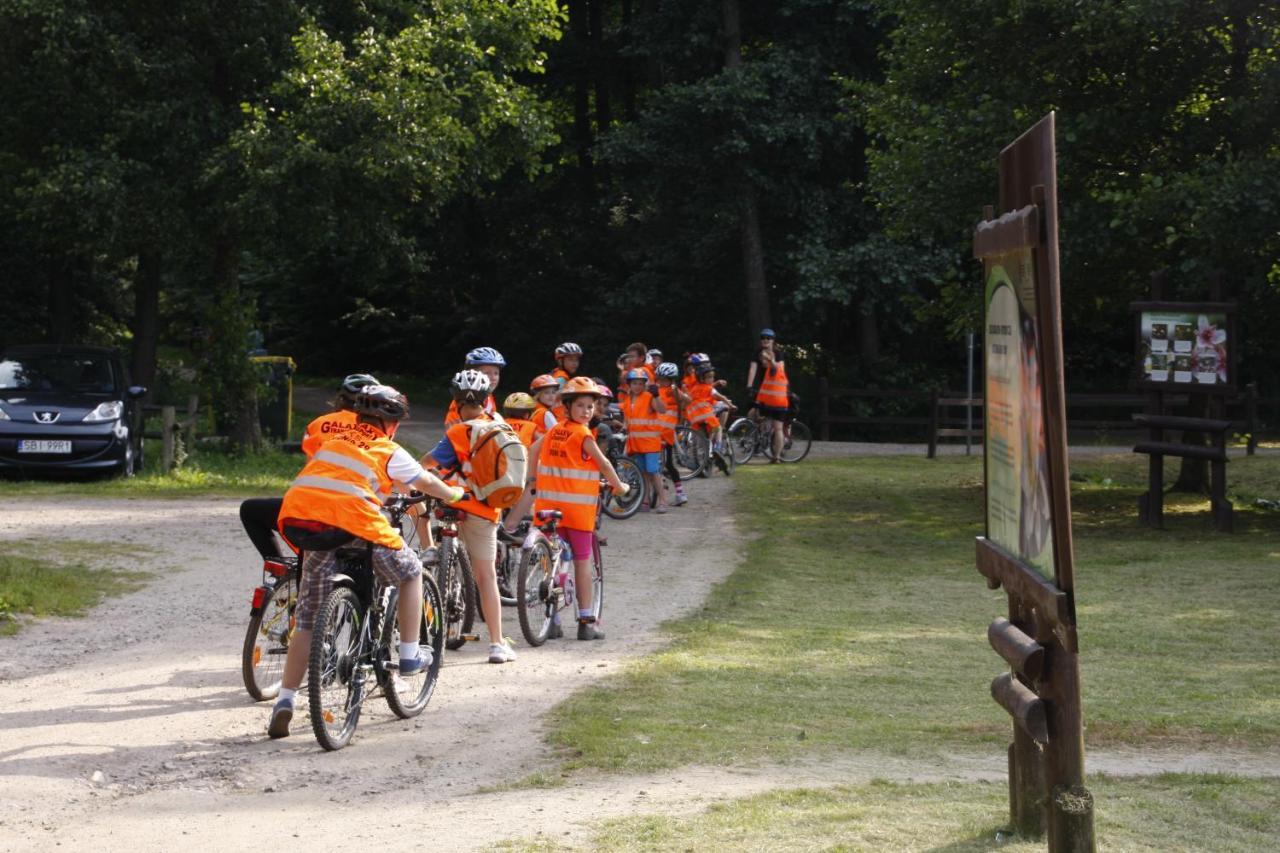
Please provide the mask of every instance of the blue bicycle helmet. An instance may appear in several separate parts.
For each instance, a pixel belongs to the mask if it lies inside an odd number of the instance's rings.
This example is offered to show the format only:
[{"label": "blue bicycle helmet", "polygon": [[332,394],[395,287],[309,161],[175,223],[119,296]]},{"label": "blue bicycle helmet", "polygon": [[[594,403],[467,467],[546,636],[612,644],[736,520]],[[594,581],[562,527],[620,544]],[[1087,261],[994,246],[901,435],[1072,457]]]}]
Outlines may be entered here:
[{"label": "blue bicycle helmet", "polygon": [[503,356],[496,350],[490,347],[477,347],[466,354],[465,363],[467,367],[483,366],[487,365],[505,369],[506,362]]}]

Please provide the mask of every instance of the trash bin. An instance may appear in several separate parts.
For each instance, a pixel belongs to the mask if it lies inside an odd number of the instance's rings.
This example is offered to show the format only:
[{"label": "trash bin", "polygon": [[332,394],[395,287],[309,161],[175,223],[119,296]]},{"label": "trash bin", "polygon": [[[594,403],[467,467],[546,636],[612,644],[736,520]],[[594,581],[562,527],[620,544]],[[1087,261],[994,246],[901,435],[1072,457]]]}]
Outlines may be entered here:
[{"label": "trash bin", "polygon": [[263,366],[269,391],[259,403],[259,420],[263,433],[284,441],[290,436],[292,415],[292,378],[297,366],[290,356],[268,356],[251,356],[250,361]]}]

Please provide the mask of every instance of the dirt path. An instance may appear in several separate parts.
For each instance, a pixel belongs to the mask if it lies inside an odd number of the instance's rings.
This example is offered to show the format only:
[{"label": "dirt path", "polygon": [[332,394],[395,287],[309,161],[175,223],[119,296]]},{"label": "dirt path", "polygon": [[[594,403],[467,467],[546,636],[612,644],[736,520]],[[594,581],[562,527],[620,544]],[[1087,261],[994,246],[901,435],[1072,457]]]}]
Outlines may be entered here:
[{"label": "dirt path", "polygon": [[[189,839],[220,850],[296,839],[314,849],[331,849],[345,832],[390,849],[420,845],[423,831],[459,850],[537,834],[565,841],[580,839],[598,818],[646,812],[689,813],[712,802],[781,787],[822,786],[879,779],[1003,779],[1005,768],[1001,754],[945,755],[926,761],[859,753],[778,768],[693,767],[647,776],[576,775],[562,787],[479,793],[480,789],[555,767],[555,758],[542,743],[542,715],[554,702],[663,642],[656,625],[698,603],[734,565],[736,537],[724,514],[730,483],[719,477],[696,484],[694,504],[663,517],[647,516],[608,525],[608,640],[603,643],[554,642],[534,651],[518,643],[519,661],[490,667],[474,643],[448,658],[437,695],[423,717],[403,723],[373,700],[350,747],[332,755],[316,746],[304,713],[289,740],[272,742],[263,735],[268,707],[250,702],[239,679],[239,655],[251,589],[258,581],[257,559],[239,529],[235,500],[4,501],[0,513],[0,539],[36,541],[58,537],[131,543],[145,550],[136,565],[157,575],[147,590],[107,602],[85,620],[52,620],[0,641],[0,850],[49,850],[62,844],[106,851],[168,849]],[[1213,771],[1280,777],[1280,753],[1174,753],[1123,751],[1089,754],[1089,771],[1119,775]],[[668,592],[650,597],[655,584]]]}]

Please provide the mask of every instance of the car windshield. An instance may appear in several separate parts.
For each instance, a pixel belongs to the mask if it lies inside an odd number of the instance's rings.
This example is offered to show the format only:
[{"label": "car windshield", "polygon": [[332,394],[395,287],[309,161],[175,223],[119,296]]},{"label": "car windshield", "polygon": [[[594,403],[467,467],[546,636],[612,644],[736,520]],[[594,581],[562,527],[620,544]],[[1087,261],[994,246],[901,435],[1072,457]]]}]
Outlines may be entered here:
[{"label": "car windshield", "polygon": [[95,393],[109,394],[115,392],[120,385],[112,360],[103,355],[59,353],[55,354],[24,356],[7,356],[0,360],[0,391]]}]

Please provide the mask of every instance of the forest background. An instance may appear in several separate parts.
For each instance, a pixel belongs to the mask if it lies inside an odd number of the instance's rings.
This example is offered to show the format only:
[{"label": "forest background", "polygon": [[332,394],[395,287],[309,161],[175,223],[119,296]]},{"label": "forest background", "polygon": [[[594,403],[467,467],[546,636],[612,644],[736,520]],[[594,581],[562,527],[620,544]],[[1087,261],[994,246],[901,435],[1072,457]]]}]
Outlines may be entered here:
[{"label": "forest background", "polygon": [[1064,318],[1069,388],[1123,390],[1133,379],[1132,301],[1146,296],[1154,271],[1170,270],[1169,297],[1204,299],[1214,270],[1241,304],[1240,378],[1276,395],[1280,380],[1280,4],[1265,0],[480,0],[297,2],[282,0],[0,0],[0,344],[41,341],[116,345],[131,354],[133,379],[162,396],[194,383],[249,443],[261,378],[244,356],[252,339],[319,376],[371,369],[443,378],[472,345],[496,345],[516,367],[508,391],[551,366],[551,348],[564,339],[584,345],[588,372],[604,373],[627,342],[706,351],[739,383],[761,325],[776,327],[802,389],[819,375],[843,386],[963,387],[965,332],[979,330],[981,266],[971,258],[971,229],[996,196],[996,153],[1048,110],[1057,110]]}]

